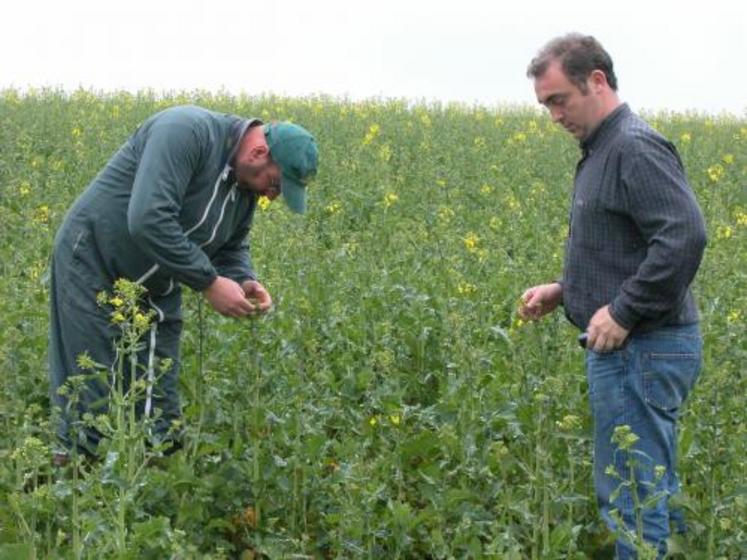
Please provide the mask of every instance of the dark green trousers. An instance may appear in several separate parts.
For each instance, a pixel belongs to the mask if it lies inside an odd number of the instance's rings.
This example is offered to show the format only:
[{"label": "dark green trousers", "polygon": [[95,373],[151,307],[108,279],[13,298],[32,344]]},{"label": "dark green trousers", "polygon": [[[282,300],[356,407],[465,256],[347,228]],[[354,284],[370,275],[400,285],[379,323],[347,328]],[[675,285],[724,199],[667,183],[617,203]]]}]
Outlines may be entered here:
[{"label": "dark green trousers", "polygon": [[[112,389],[117,387],[118,364],[117,341],[121,334],[120,328],[111,322],[112,307],[99,305],[96,299],[98,292],[105,291],[111,295],[116,277],[107,266],[105,247],[98,246],[93,232],[83,224],[66,223],[57,234],[51,266],[49,348],[49,373],[52,405],[59,414],[55,414],[57,435],[60,443],[67,451],[74,446],[86,453],[94,453],[102,434],[97,429],[82,426],[83,414],[90,413],[95,416],[106,413],[110,407]],[[172,422],[180,417],[178,390],[179,350],[181,331],[181,294],[178,286],[170,295],[160,298],[146,298],[146,304],[162,312],[143,338],[137,353],[137,364],[133,377],[128,356],[124,359],[121,379],[124,392],[129,391],[133,378],[144,378],[149,388],[137,401],[137,415],[146,414],[156,419],[150,435],[159,439],[174,439],[169,432]],[[83,375],[85,380],[75,399],[59,391],[71,376]],[[78,367],[78,358],[84,353],[105,369],[94,374]],[[164,371],[158,366],[167,357],[172,365]]]}]

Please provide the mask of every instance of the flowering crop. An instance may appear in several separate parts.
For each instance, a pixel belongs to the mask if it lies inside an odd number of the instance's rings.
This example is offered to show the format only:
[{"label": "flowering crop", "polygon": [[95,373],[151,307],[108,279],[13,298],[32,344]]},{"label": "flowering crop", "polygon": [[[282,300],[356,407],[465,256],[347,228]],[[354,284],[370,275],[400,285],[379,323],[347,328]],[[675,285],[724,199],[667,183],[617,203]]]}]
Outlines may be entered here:
[{"label": "flowering crop", "polygon": [[[171,95],[0,90],[1,284],[0,319],[0,497],[0,519],[0,556],[107,558],[126,551],[133,558],[317,557],[322,558],[592,558],[605,538],[591,492],[590,422],[582,355],[561,312],[543,323],[525,323],[516,316],[516,300],[525,288],[560,273],[577,145],[538,111],[396,101],[353,102],[325,98],[237,97],[200,91]],[[135,127],[153,112],[178,103],[195,103],[226,112],[301,123],[315,134],[320,146],[320,171],[309,192],[309,211],[303,219],[289,213],[279,200],[261,199],[251,235],[252,257],[261,280],[274,295],[275,310],[263,319],[232,321],[204,309],[199,296],[186,290],[181,380],[185,447],[172,457],[152,458],[153,450],[141,445],[134,466],[123,451],[137,434],[134,426],[119,440],[117,417],[80,419],[110,428],[118,455],[76,468],[54,469],[44,457],[52,451],[46,376],[47,264],[54,233],[70,204]],[[682,417],[680,471],[692,523],[686,549],[703,558],[739,558],[745,551],[747,424],[744,414],[747,350],[747,123],[738,119],[669,114],[647,116],[678,147],[709,226],[709,245],[696,285],[705,338],[705,368]],[[134,346],[155,317],[114,293],[100,296],[118,330],[127,330]],[[104,366],[82,356],[81,364],[94,369]]]}]

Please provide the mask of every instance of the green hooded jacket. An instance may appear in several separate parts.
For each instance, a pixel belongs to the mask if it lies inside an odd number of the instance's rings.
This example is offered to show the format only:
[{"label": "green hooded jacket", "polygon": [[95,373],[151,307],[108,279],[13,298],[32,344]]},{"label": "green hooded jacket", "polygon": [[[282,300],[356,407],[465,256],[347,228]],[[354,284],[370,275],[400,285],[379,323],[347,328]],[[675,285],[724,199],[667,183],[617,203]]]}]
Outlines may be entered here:
[{"label": "green hooded jacket", "polygon": [[[257,202],[257,195],[239,188],[233,174],[232,161],[240,140],[250,126],[262,124],[259,120],[218,113],[193,106],[178,106],[157,113],[144,122],[116,153],[70,209],[56,237],[55,250],[65,245],[75,261],[76,252],[86,251],[85,261],[95,261],[102,275],[92,280],[94,290],[109,289],[115,279],[122,277],[142,283],[148,290],[149,297],[161,299],[178,290],[179,283],[201,292],[220,274],[239,282],[254,278],[247,237]],[[161,321],[164,313],[156,305]]]}]

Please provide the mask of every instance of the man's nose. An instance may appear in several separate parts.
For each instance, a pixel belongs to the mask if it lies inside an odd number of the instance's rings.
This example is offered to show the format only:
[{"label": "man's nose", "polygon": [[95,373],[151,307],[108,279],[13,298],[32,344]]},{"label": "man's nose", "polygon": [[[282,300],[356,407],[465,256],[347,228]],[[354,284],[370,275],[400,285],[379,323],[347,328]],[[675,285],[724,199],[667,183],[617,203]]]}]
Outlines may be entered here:
[{"label": "man's nose", "polygon": [[551,118],[554,123],[557,123],[562,120],[563,114],[561,110],[556,108],[554,108],[550,110]]}]

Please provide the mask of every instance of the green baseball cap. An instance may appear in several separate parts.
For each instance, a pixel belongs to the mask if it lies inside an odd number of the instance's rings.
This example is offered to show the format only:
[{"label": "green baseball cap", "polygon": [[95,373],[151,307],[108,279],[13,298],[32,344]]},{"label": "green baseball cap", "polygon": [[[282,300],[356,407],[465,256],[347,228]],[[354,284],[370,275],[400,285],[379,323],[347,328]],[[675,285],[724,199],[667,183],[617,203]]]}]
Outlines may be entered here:
[{"label": "green baseball cap", "polygon": [[264,127],[265,135],[272,159],[280,168],[282,173],[281,186],[281,191],[289,208],[296,213],[303,214],[306,208],[306,186],[316,173],[318,164],[318,150],[313,136],[306,130],[300,126],[286,122],[268,124]]}]

